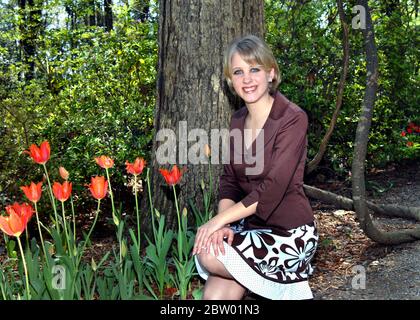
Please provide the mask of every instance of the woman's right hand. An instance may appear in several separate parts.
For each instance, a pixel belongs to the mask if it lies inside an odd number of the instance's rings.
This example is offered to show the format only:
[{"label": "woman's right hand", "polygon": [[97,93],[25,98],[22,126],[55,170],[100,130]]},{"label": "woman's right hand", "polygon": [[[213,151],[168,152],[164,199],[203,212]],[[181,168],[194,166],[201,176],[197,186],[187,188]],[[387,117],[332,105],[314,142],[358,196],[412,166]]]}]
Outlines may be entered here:
[{"label": "woman's right hand", "polygon": [[218,256],[218,251],[219,249],[223,256],[225,253],[223,242],[224,238],[227,238],[227,242],[230,246],[232,244],[234,233],[232,229],[228,227],[223,227],[212,234],[210,238],[210,246],[213,246],[213,249],[215,256]]}]

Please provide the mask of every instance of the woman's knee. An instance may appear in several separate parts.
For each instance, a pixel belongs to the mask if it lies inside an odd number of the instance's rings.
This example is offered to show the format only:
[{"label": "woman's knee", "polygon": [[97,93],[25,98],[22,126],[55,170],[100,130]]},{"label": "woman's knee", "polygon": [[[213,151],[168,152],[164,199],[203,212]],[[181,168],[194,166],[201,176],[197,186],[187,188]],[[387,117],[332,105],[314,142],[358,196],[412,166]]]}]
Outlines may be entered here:
[{"label": "woman's knee", "polygon": [[217,263],[218,261],[216,257],[210,253],[201,252],[197,257],[200,264],[206,269],[211,272],[211,271]]}]

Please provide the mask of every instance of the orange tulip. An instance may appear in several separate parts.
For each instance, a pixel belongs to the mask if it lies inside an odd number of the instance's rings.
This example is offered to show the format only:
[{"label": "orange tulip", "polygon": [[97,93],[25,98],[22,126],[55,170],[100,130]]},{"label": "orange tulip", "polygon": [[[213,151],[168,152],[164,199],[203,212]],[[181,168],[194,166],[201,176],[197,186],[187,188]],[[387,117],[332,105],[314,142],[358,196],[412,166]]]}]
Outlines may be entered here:
[{"label": "orange tulip", "polygon": [[68,180],[69,176],[69,172],[63,167],[61,167],[63,166],[59,167],[59,173],[63,180]]},{"label": "orange tulip", "polygon": [[66,180],[63,184],[57,183],[59,182],[54,182],[53,187],[53,191],[54,195],[58,200],[63,202],[67,200],[70,196],[72,191],[72,183],[70,183],[67,181]]},{"label": "orange tulip", "polygon": [[91,178],[91,183],[89,186],[89,188],[93,197],[99,200],[104,198],[106,196],[108,187],[108,183],[103,176],[97,176]]},{"label": "orange tulip", "polygon": [[177,184],[180,182],[183,172],[183,170],[179,170],[179,168],[175,165],[174,165],[171,170],[172,171],[169,171],[165,169],[159,169],[160,172],[164,178],[166,182],[169,186],[172,186]]},{"label": "orange tulip", "polygon": [[21,204],[15,203],[12,205],[6,207],[6,213],[9,215],[5,217],[0,215],[0,229],[7,234],[11,236],[19,237],[26,227],[28,222],[32,216],[34,211],[30,205],[26,203]]},{"label": "orange tulip", "polygon": [[42,182],[40,182],[36,184],[34,182],[30,182],[32,183],[28,186],[24,186],[20,187],[23,192],[28,199],[29,200],[35,203],[39,201],[41,197],[42,191]]},{"label": "orange tulip", "polygon": [[28,150],[24,151],[24,152],[29,154],[34,161],[39,164],[45,164],[50,158],[50,146],[48,141],[43,141],[38,149],[38,146],[34,144],[33,143],[30,147],[28,152]]},{"label": "orange tulip", "polygon": [[113,168],[114,162],[110,157],[103,155],[99,157],[96,157],[95,159],[96,163],[101,167],[105,169]]},{"label": "orange tulip", "polygon": [[126,161],[126,168],[127,172],[134,175],[138,175],[141,174],[146,164],[146,162],[143,158],[137,157],[134,162],[135,163],[128,163],[130,162]]}]

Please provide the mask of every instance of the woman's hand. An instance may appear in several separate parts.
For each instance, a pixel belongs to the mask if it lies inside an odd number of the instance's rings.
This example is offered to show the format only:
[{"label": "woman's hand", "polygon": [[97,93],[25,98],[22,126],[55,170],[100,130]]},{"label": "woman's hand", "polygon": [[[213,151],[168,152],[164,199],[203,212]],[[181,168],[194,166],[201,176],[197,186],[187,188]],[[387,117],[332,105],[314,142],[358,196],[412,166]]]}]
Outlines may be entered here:
[{"label": "woman's hand", "polygon": [[208,254],[210,247],[211,241],[210,237],[211,237],[213,233],[224,227],[224,225],[220,223],[216,216],[198,228],[192,253],[193,255],[198,254],[200,254],[201,250],[205,250]]},{"label": "woman's hand", "polygon": [[227,238],[227,242],[230,246],[231,245],[234,237],[234,233],[232,229],[228,227],[224,227],[221,229],[216,231],[211,235],[210,240],[210,244],[208,248],[210,249],[211,244],[212,245],[215,256],[218,256],[218,248],[223,255],[225,255],[224,245],[223,242],[224,238]]}]

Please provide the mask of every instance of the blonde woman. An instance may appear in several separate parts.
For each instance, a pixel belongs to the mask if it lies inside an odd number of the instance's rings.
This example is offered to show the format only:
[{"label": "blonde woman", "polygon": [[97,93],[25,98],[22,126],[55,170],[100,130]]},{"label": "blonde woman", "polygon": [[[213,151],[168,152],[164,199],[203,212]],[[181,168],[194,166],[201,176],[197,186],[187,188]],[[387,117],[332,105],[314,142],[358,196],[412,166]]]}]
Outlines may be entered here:
[{"label": "blonde woman", "polygon": [[[308,276],[312,273],[311,261],[317,247],[318,237],[312,210],[303,190],[303,179],[307,148],[307,115],[303,110],[276,90],[280,81],[279,68],[271,51],[263,41],[255,36],[249,35],[235,41],[226,49],[224,65],[224,75],[231,90],[243,100],[244,106],[232,115],[230,127],[231,132],[236,129],[242,132],[243,141],[230,139],[230,163],[224,165],[224,171],[220,179],[218,214],[198,229],[195,240],[193,251],[199,273],[206,281],[203,294],[203,299],[231,300],[242,299],[247,290],[268,299],[309,299],[314,298],[308,283]],[[256,173],[249,173],[253,164],[246,162],[246,157],[254,159],[263,159],[263,169]],[[238,156],[243,160],[237,162]]]}]

